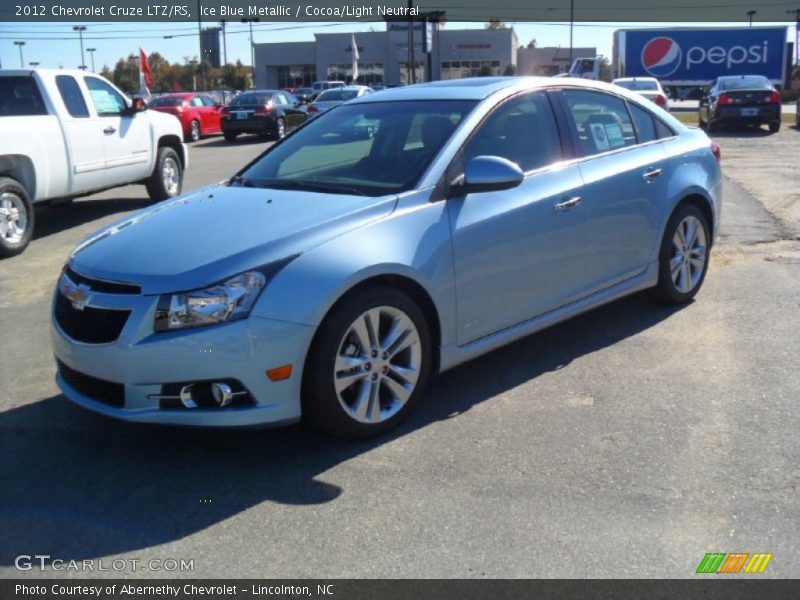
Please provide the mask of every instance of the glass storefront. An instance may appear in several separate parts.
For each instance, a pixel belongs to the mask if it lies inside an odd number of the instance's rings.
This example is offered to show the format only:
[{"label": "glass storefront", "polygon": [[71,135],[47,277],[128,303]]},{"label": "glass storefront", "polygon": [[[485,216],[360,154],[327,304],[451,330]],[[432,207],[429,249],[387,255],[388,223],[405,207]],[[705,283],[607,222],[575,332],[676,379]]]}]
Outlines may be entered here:
[{"label": "glass storefront", "polygon": [[[370,86],[384,83],[384,67],[383,63],[363,63],[359,62],[358,67],[359,75],[356,84]],[[344,81],[351,84],[352,74],[352,64],[329,64],[327,78],[332,81]]]},{"label": "glass storefront", "polygon": [[500,61],[496,60],[456,60],[454,61],[443,61],[441,64],[441,78],[446,80],[482,76],[500,76]]},{"label": "glass storefront", "polygon": [[[425,67],[423,62],[419,61],[414,62],[415,83],[421,83],[426,81],[425,74]],[[408,67],[409,63],[406,61],[400,63],[400,81],[405,84],[410,84],[412,83],[409,76],[409,71]]]},{"label": "glass storefront", "polygon": [[284,88],[311,87],[316,79],[316,74],[315,65],[311,64],[301,65],[277,66],[277,79],[279,88]]}]

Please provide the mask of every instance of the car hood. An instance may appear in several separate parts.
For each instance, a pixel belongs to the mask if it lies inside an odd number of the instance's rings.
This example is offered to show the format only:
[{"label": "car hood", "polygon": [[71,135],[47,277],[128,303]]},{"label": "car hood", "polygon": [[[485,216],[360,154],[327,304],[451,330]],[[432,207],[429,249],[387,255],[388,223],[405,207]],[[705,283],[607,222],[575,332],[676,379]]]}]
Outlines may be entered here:
[{"label": "car hood", "polygon": [[89,237],[76,247],[70,258],[70,267],[86,277],[139,284],[144,294],[157,294],[200,288],[247,270],[306,251],[337,236],[391,213],[396,203],[397,196],[370,197],[230,186],[219,184],[156,205],[119,220]]}]

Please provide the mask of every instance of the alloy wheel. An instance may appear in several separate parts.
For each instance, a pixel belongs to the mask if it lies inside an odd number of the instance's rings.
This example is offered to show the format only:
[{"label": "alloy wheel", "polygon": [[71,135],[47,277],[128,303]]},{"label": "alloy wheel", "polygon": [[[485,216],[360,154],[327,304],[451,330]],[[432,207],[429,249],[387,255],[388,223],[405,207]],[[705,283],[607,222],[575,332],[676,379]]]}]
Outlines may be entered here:
[{"label": "alloy wheel", "polygon": [[28,214],[23,199],[15,193],[9,192],[5,192],[0,197],[0,237],[10,244],[16,244],[20,242],[25,234],[28,224]]},{"label": "alloy wheel", "polygon": [[192,121],[191,128],[190,137],[192,141],[198,141],[200,138],[200,127],[198,121]]},{"label": "alloy wheel", "polygon": [[411,318],[398,308],[381,306],[369,310],[360,315],[347,329],[338,347],[333,371],[334,385],[339,403],[349,416],[360,423],[374,424],[384,422],[397,414],[410,399],[416,387],[422,365],[422,352],[419,332]]},{"label": "alloy wheel", "polygon": [[689,293],[697,286],[703,275],[707,258],[707,242],[704,228],[699,219],[692,215],[688,215],[678,224],[672,239],[672,251],[670,261],[670,273],[672,281],[678,291],[683,294]]},{"label": "alloy wheel", "polygon": [[164,159],[162,166],[162,178],[165,189],[171,197],[178,193],[180,186],[180,168],[175,159],[169,156]]}]

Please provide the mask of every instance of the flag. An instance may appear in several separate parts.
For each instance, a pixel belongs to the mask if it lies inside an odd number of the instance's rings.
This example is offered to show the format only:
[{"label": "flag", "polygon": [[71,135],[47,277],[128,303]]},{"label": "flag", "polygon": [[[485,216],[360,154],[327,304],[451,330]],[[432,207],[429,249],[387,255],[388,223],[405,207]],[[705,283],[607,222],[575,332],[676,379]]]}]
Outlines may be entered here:
[{"label": "flag", "polygon": [[150,91],[152,87],[151,70],[145,51],[140,46],[139,53],[140,88],[140,94],[146,97],[150,97]]},{"label": "flag", "polygon": [[358,68],[358,61],[360,57],[355,39],[354,34],[351,34],[352,60],[352,82],[355,83],[359,75]]}]

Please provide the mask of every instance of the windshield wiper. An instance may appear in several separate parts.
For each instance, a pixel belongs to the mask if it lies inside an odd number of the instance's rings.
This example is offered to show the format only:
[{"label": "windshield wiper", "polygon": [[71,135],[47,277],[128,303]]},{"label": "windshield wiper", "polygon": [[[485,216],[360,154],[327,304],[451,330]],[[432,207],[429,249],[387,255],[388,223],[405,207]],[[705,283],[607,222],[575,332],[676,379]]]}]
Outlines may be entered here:
[{"label": "windshield wiper", "polygon": [[229,185],[239,185],[245,187],[255,187],[255,183],[251,180],[246,178],[242,175],[236,175],[229,180]]},{"label": "windshield wiper", "polygon": [[367,195],[361,190],[355,187],[341,184],[325,182],[317,182],[298,180],[266,180],[260,183],[260,187],[297,190],[314,191],[326,193],[334,193],[349,194],[363,196]]}]

